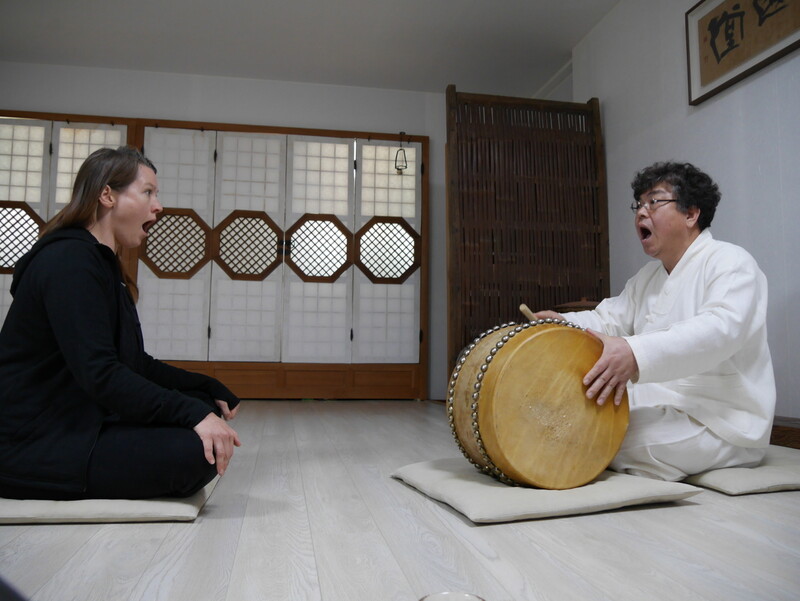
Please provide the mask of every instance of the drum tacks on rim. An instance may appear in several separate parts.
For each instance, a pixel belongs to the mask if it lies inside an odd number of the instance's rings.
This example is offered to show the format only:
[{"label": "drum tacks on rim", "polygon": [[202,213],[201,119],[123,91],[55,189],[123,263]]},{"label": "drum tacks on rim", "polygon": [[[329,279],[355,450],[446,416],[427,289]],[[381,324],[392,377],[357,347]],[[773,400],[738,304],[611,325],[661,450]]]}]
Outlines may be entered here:
[{"label": "drum tacks on rim", "polygon": [[480,470],[507,484],[553,489],[573,488],[588,483],[606,469],[619,449],[628,426],[628,402],[626,393],[618,407],[610,398],[602,407],[586,397],[582,379],[602,354],[602,343],[579,327],[571,323],[547,319],[520,324],[505,324],[487,331],[461,352],[450,381],[447,404],[448,417],[456,442],[466,457]]}]

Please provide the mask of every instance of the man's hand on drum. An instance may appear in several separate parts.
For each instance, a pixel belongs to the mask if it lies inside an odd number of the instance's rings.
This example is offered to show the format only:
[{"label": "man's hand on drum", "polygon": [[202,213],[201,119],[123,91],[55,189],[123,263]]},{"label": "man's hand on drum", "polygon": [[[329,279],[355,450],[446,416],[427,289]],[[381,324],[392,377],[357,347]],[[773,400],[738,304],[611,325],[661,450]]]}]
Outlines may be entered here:
[{"label": "man's hand on drum", "polygon": [[608,398],[612,396],[616,405],[620,405],[628,381],[636,378],[638,374],[638,365],[635,357],[628,343],[624,338],[611,336],[589,329],[586,331],[603,343],[603,350],[601,356],[592,368],[583,379],[583,384],[588,387],[586,394],[587,398],[592,399],[596,397],[598,405],[603,405]]},{"label": "man's hand on drum", "polygon": [[564,321],[564,317],[560,314],[554,311],[550,310],[542,310],[544,311],[539,311],[533,314],[535,320],[551,319],[555,320]]}]

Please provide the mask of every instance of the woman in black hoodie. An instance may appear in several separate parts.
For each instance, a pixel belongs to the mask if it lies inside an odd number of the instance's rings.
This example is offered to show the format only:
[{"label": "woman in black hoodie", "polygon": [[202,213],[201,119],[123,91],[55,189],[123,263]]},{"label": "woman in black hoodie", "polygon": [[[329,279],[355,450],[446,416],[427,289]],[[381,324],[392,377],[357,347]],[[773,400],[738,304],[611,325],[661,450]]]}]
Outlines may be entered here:
[{"label": "woman in black hoodie", "polygon": [[0,496],[10,498],[70,499],[87,498],[142,498],[191,495],[225,470],[240,440],[227,421],[237,413],[239,399],[217,380],[164,364],[145,353],[131,286],[123,274],[117,252],[140,245],[161,209],[155,167],[136,148],[100,149],[89,156],[77,174],[71,202],[46,225],[38,242],[16,265],[11,288],[13,300],[0,334]]}]

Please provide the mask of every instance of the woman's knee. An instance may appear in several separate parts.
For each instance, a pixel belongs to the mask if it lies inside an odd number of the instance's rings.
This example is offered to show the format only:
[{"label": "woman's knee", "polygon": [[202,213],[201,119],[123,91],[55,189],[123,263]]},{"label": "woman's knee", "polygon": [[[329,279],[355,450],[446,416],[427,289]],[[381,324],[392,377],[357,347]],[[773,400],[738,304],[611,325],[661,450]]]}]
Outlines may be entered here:
[{"label": "woman's knee", "polygon": [[167,471],[172,496],[190,496],[208,484],[217,474],[215,466],[209,463],[205,456],[203,445],[198,436],[192,430],[183,430],[180,435],[174,440],[170,450],[172,455],[164,467]]},{"label": "woman's knee", "polygon": [[114,425],[104,430],[99,437],[90,461],[88,477],[88,497],[143,498],[162,496],[189,496],[203,487],[216,476],[216,470],[205,458],[202,442],[192,429],[174,427]]}]

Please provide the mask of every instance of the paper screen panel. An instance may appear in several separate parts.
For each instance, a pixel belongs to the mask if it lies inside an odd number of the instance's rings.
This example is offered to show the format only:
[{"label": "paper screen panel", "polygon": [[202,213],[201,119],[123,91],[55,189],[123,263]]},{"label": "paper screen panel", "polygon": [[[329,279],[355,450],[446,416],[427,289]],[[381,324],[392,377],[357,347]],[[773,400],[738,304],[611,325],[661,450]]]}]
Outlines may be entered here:
[{"label": "paper screen panel", "polygon": [[403,144],[402,148],[406,156],[407,168],[399,175],[395,169],[395,158],[400,147],[398,143],[371,143],[359,143],[358,180],[357,188],[358,192],[359,216],[363,222],[374,216],[404,217],[419,233],[418,219],[420,204],[420,189],[421,181],[418,157],[420,152],[419,143]]},{"label": "paper screen panel", "polygon": [[53,176],[54,202],[49,209],[51,217],[70,201],[76,174],[87,157],[94,151],[104,147],[116,148],[125,144],[127,127],[120,125],[115,126],[102,124],[71,124],[58,122],[53,125],[53,153],[54,161]]},{"label": "paper screen panel", "polygon": [[[356,172],[356,220],[361,236],[357,243],[359,269],[355,271],[353,361],[367,363],[416,363],[419,359],[419,333],[420,327],[419,284],[420,274],[414,248],[421,242],[406,232],[405,226],[420,234],[421,188],[421,145],[417,143],[402,143],[408,167],[399,175],[395,168],[395,158],[401,146],[398,142],[358,140],[358,168]],[[373,279],[407,278],[401,283],[373,283],[361,270],[370,272]],[[395,222],[382,222],[381,217],[401,218],[406,224],[402,226]]]},{"label": "paper screen panel", "polygon": [[42,121],[7,119],[0,119],[0,200],[25,202],[41,216],[47,218],[46,210],[47,186],[50,162],[48,153],[51,136],[51,123]]},{"label": "paper screen panel", "polygon": [[10,286],[13,278],[12,274],[0,274],[0,287],[2,288],[0,291],[0,327],[4,322],[12,301],[12,297],[10,293]]},{"label": "paper screen panel", "polygon": [[285,186],[285,159],[286,137],[275,135],[243,134],[220,132],[218,136],[217,187],[214,225],[219,223],[234,210],[245,210],[264,211],[280,226],[283,222]]},{"label": "paper screen panel", "polygon": [[207,264],[190,279],[160,279],[148,268],[140,264],[138,272],[139,298],[138,309],[147,352],[158,359],[167,360],[196,360],[205,361],[208,357],[208,324],[210,289],[211,267]]},{"label": "paper screen panel", "polygon": [[[235,211],[265,212],[280,231],[283,224],[285,201],[286,136],[221,132],[217,136],[218,154],[216,182],[215,224],[219,232],[219,259],[230,273],[215,264],[212,270],[209,359],[213,361],[280,361],[283,287],[281,265],[274,262],[280,258],[278,244],[283,234],[250,213],[234,218],[231,214]],[[273,268],[263,280],[231,279],[239,275],[257,275]]]},{"label": "paper screen panel", "polygon": [[278,268],[262,281],[231,280],[219,266],[213,265],[210,321],[211,325],[211,337],[209,343],[209,361],[280,361],[282,302],[282,267]]},{"label": "paper screen panel", "polygon": [[417,363],[419,359],[419,270],[401,284],[372,284],[360,271],[355,273],[353,363]]},{"label": "paper screen panel", "polygon": [[352,197],[353,143],[339,139],[289,137],[289,206],[287,212],[287,223],[292,223],[300,216],[307,213],[316,214],[335,214],[350,228],[352,224]]},{"label": "paper screen panel", "polygon": [[213,221],[214,164],[213,155],[216,143],[216,131],[181,130],[162,128],[145,128],[145,153],[156,167],[159,184],[159,199],[164,207],[169,207],[193,209],[207,224],[212,225]]},{"label": "paper screen panel", "polygon": [[301,282],[296,274],[284,268],[285,278],[282,360],[286,362],[317,363],[351,363],[351,346],[350,333],[352,313],[351,279],[353,271],[349,270],[334,283]]},{"label": "paper screen panel", "polygon": [[[0,258],[0,271],[10,273],[20,258],[31,248],[38,238],[40,227],[46,219],[47,207],[47,185],[50,162],[48,155],[51,123],[41,121],[0,119],[0,204]],[[0,307],[7,307],[10,302],[10,296],[8,301],[0,301]]]},{"label": "paper screen panel", "polygon": [[[188,279],[164,279],[156,277],[148,267],[140,263],[138,280],[140,291],[139,309],[147,348],[152,355],[165,360],[208,360],[208,337],[211,278],[211,266],[206,264]],[[214,169],[213,156],[216,140],[216,132],[160,128],[145,128],[145,153],[156,166],[159,183],[159,199],[165,207],[193,210],[207,227],[212,221],[213,213]],[[172,252],[179,256],[185,251],[177,247]]]},{"label": "paper screen panel", "polygon": [[4,323],[8,314],[8,309],[11,305],[13,298],[9,289],[11,288],[11,281],[14,276],[9,273],[0,273],[0,286],[2,286],[2,290],[0,290],[0,327]]},{"label": "paper screen panel", "polygon": [[[51,138],[51,122],[21,119],[0,119],[0,201],[24,202],[43,219],[47,219],[47,203],[50,161],[48,152]],[[32,221],[24,211],[10,209],[5,211],[0,210],[0,263],[13,269],[17,259],[30,249],[38,237],[38,226],[31,228]],[[0,274],[0,325],[4,321],[12,300],[9,290],[13,274]]]}]

